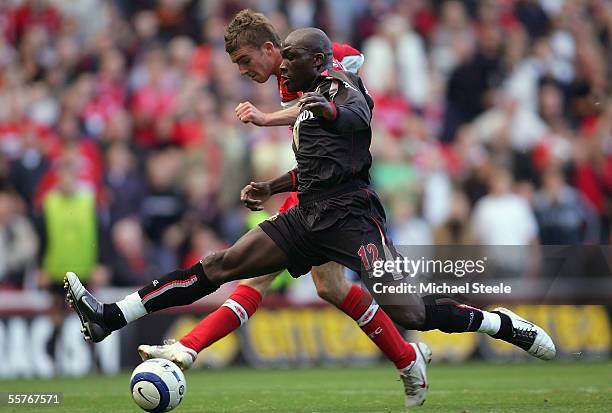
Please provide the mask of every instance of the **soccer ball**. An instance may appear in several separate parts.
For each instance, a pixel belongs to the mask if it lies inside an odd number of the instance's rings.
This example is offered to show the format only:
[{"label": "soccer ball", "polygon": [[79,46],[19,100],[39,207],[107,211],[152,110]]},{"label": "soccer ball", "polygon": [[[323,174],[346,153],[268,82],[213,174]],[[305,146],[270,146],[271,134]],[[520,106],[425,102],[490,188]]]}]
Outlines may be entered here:
[{"label": "soccer ball", "polygon": [[164,359],[156,358],[145,361],[136,367],[133,372],[131,377],[130,386],[132,397],[136,404],[144,410],[153,413],[158,413],[172,410],[180,404],[185,394],[186,388],[186,382],[183,373],[177,365],[170,361]]}]

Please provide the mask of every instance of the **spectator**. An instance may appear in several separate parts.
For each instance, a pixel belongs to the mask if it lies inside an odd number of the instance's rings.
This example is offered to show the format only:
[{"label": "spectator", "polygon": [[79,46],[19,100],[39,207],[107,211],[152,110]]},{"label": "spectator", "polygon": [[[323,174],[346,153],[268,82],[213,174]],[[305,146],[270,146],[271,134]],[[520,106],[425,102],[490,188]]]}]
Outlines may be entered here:
[{"label": "spectator", "polygon": [[599,221],[595,210],[583,198],[578,192],[567,184],[563,175],[558,169],[550,169],[544,173],[542,181],[542,189],[535,194],[534,205],[535,212],[539,225],[539,236],[543,245],[573,245],[585,243],[596,244],[601,241]]},{"label": "spectator", "polygon": [[362,73],[368,87],[375,93],[379,92],[383,93],[392,91],[393,86],[397,84],[404,97],[414,106],[421,107],[425,105],[429,88],[427,61],[423,40],[409,25],[402,17],[395,15],[383,19],[380,24],[380,34],[371,37],[364,44],[363,52],[368,57],[365,61]]},{"label": "spectator", "polygon": [[147,160],[146,169],[148,185],[146,194],[143,199],[140,213],[145,232],[156,248],[163,248],[164,237],[167,230],[172,226],[179,223],[185,210],[185,201],[183,196],[177,189],[176,184],[180,170],[182,160],[179,152],[174,149],[167,149],[152,156]]},{"label": "spectator", "polygon": [[412,200],[401,197],[397,197],[392,204],[394,230],[391,235],[396,245],[423,245],[425,246],[432,245],[432,232],[428,223],[422,218],[418,212],[416,203]]},{"label": "spectator", "polygon": [[149,281],[152,274],[157,274],[162,272],[157,262],[157,256],[145,238],[139,221],[133,218],[123,218],[115,223],[111,230],[112,250],[113,252],[108,264],[113,285],[120,286],[137,286],[142,285]]},{"label": "spectator", "polygon": [[474,243],[468,223],[469,219],[470,207],[467,196],[459,190],[455,189],[452,194],[450,205],[450,210],[447,219],[440,225],[434,228],[433,235],[433,245],[469,245]]},{"label": "spectator", "polygon": [[108,150],[106,157],[107,159],[104,180],[108,193],[109,210],[111,223],[127,217],[137,215],[141,210],[141,206],[145,193],[145,182],[138,170],[135,158],[127,145],[118,142],[111,145]]},{"label": "spectator", "polygon": [[99,234],[100,226],[97,218],[95,196],[90,189],[78,185],[76,167],[73,162],[66,160],[59,167],[58,174],[58,185],[44,196],[42,204],[42,215],[44,236],[41,281],[42,285],[49,286],[54,290],[62,291],[63,277],[67,271],[75,271],[94,286],[99,286],[104,284],[108,281],[98,267],[99,261]]},{"label": "spectator", "polygon": [[5,191],[0,191],[0,285],[7,285],[18,288],[22,287],[27,273],[33,269],[35,264],[35,259],[38,252],[38,239],[33,226],[30,222],[19,210],[21,209],[17,197],[12,193]]},{"label": "spectator", "polygon": [[465,123],[470,122],[493,104],[493,95],[496,87],[500,86],[503,70],[501,56],[502,33],[497,26],[486,26],[481,28],[478,38],[478,47],[473,55],[465,55],[464,60],[460,62],[451,73],[447,86],[447,105],[445,117],[445,123],[442,140],[451,142],[454,138],[457,128]]},{"label": "spectator", "polygon": [[[113,264],[113,257],[108,254],[106,228],[115,224],[116,244],[135,256],[135,278],[145,271],[137,262],[154,250],[156,269],[173,268],[242,235],[248,217],[239,201],[238,192],[249,179],[267,178],[287,171],[294,161],[287,128],[256,128],[236,122],[236,99],[249,100],[262,110],[273,111],[279,106],[274,87],[261,87],[241,77],[223,49],[223,29],[230,17],[244,7],[260,6],[283,35],[296,26],[314,24],[328,30],[334,41],[351,39],[366,55],[362,76],[376,103],[373,121],[373,183],[396,214],[388,219],[400,242],[525,243],[537,241],[579,243],[608,239],[612,213],[612,105],[608,101],[612,68],[612,5],[609,1],[463,0],[429,1],[338,1],[300,0],[285,2],[156,0],[102,1],[20,0],[1,3],[0,44],[0,186],[13,188],[27,206],[28,215],[41,215],[41,259],[36,260],[45,280],[58,279],[63,260],[79,260],[96,285],[106,277],[96,264]],[[64,219],[73,239],[94,239],[82,257],[64,257],[56,246],[64,241],[56,223]],[[77,203],[84,216],[72,216],[57,206],[61,202]],[[423,194],[423,220],[416,212],[411,193]],[[534,221],[529,202],[533,202],[538,220]],[[272,213],[277,199],[265,205]],[[514,189],[509,173],[518,181]],[[142,235],[133,227],[138,221]]]},{"label": "spectator", "polygon": [[489,177],[489,193],[478,201],[475,206],[472,218],[472,228],[476,242],[485,245],[530,245],[538,242],[537,224],[531,208],[525,200],[512,192],[513,180],[509,170],[501,168],[495,168]]},{"label": "spectator", "polygon": [[9,180],[12,185],[20,196],[25,200],[28,207],[28,213],[32,215],[35,191],[48,168],[48,161],[45,155],[40,141],[35,135],[34,131],[32,129],[26,130],[22,137],[22,143],[21,154],[11,163],[10,170]]}]

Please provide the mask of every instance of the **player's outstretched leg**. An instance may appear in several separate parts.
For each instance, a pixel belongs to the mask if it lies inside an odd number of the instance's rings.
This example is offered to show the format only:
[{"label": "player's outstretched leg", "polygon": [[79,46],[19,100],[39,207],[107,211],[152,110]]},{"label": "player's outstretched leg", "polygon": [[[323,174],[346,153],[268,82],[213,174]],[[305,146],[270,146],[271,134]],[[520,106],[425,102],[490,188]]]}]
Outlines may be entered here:
[{"label": "player's outstretched leg", "polygon": [[101,304],[93,295],[87,291],[74,273],[66,273],[65,284],[68,303],[75,309],[80,318],[85,339],[97,342],[101,341],[112,332],[141,317],[148,313],[170,307],[190,304],[199,299],[215,291],[222,283],[241,278],[249,278],[279,271],[287,266],[287,256],[264,231],[256,227],[243,236],[230,248],[210,255],[187,270],[177,270],[156,279],[141,289],[127,296],[119,302],[110,304]]},{"label": "player's outstretched leg", "polygon": [[138,351],[143,361],[152,358],[163,358],[175,362],[181,369],[185,370],[191,367],[199,352],[237,329],[247,322],[250,317],[255,313],[261,302],[263,296],[272,282],[279,273],[275,273],[243,281],[234,291],[222,306],[203,319],[188,333],[178,341],[169,340],[162,345],[139,345]]},{"label": "player's outstretched leg", "polygon": [[79,317],[82,325],[81,332],[86,340],[96,342],[100,342],[112,332],[106,325],[103,319],[103,305],[90,293],[84,287],[76,274],[72,272],[68,272],[64,278],[64,286],[66,293],[66,300],[71,307],[75,310]]},{"label": "player's outstretched leg", "polygon": [[500,328],[496,334],[492,334],[491,336],[508,342],[524,350],[533,356],[543,360],[550,360],[554,358],[556,354],[556,349],[553,341],[547,332],[537,325],[526,320],[506,308],[498,307],[491,312],[500,316],[501,324]]},{"label": "player's outstretched leg", "polygon": [[473,331],[489,334],[491,337],[508,342],[526,351],[533,356],[545,360],[550,360],[555,356],[556,350],[551,337],[540,327],[520,317],[509,310],[502,308],[498,308],[490,312],[482,310],[459,303],[447,296],[441,295],[429,295],[423,297],[426,313],[426,326],[425,330],[436,329],[449,333]]},{"label": "player's outstretched leg", "polygon": [[509,310],[502,308],[498,308],[490,312],[462,304],[448,296],[435,294],[424,296],[420,305],[392,306],[384,306],[386,312],[399,324],[408,329],[424,331],[437,329],[447,333],[478,332],[485,333],[494,338],[508,342],[524,350],[533,356],[545,360],[551,360],[556,354],[555,346],[549,334],[540,327],[520,317]]},{"label": "player's outstretched leg", "polygon": [[[368,292],[357,285],[351,283],[344,277],[344,267],[334,262],[331,262],[318,267],[313,267],[311,271],[316,288],[320,297],[334,305],[357,322],[362,331],[372,340],[383,353],[398,369],[402,381],[411,380],[411,376],[406,376],[406,372],[412,370],[418,357],[414,344],[406,342],[399,332],[390,318],[376,302]],[[424,400],[424,394],[412,391],[410,386],[404,385],[407,406],[420,405]]]}]

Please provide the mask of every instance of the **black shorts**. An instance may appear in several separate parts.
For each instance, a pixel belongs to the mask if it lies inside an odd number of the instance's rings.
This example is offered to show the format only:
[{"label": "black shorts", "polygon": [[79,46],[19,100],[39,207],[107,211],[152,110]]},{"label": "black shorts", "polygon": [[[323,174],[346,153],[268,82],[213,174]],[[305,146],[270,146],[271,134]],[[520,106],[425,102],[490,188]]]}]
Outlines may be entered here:
[{"label": "black shorts", "polygon": [[288,272],[296,278],[310,271],[311,267],[333,261],[345,266],[363,275],[371,270],[374,260],[389,258],[389,254],[395,256],[396,252],[391,241],[387,238],[385,228],[386,216],[378,196],[371,189],[363,188],[358,190],[316,202],[304,203],[274,216],[260,224],[261,229],[285,252],[289,259]]}]

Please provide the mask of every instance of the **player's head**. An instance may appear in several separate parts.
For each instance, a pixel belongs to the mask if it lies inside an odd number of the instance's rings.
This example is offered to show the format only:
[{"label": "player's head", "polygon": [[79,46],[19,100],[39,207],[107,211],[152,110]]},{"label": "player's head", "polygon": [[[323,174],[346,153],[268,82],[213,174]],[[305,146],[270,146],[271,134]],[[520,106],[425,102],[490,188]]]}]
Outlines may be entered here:
[{"label": "player's head", "polygon": [[263,14],[254,12],[248,8],[239,12],[231,21],[226,30],[224,36],[225,48],[232,61],[237,64],[241,74],[249,77],[253,80],[260,83],[266,82],[271,75],[276,73],[281,60],[279,50],[281,43],[280,37],[271,23]]},{"label": "player's head", "polygon": [[294,31],[288,35],[282,46],[281,53],[283,60],[280,69],[288,90],[292,92],[302,91],[306,91],[317,77],[322,71],[331,67],[333,56],[332,44],[330,40],[322,30],[315,28],[302,28]]}]

